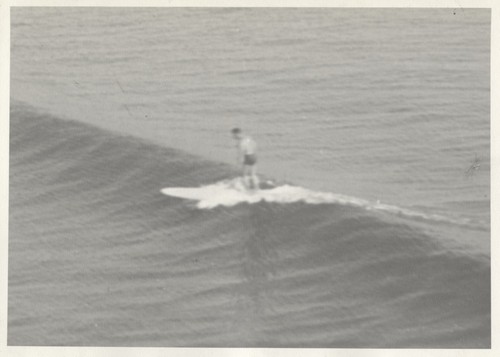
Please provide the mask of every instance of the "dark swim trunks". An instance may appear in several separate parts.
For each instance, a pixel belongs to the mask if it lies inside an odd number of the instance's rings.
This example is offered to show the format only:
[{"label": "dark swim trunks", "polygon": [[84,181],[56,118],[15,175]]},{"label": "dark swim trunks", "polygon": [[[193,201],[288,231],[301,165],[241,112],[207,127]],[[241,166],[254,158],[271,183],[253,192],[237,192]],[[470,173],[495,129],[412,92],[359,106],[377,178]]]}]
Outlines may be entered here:
[{"label": "dark swim trunks", "polygon": [[247,154],[245,155],[244,156],[244,165],[254,165],[257,161],[256,155],[252,154]]}]

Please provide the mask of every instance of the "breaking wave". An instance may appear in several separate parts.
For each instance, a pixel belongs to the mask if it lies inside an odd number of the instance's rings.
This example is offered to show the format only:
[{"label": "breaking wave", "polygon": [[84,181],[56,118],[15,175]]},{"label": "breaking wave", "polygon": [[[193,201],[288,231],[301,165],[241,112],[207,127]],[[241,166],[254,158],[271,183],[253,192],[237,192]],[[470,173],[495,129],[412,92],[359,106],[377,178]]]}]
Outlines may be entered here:
[{"label": "breaking wave", "polygon": [[[490,263],[488,250],[479,253],[460,244],[447,244],[456,234],[477,235],[476,227],[442,217],[334,193],[316,191],[288,183],[251,194],[237,188],[236,169],[169,148],[157,146],[133,137],[122,136],[75,122],[61,120],[18,104],[11,109],[9,264],[9,345],[189,346],[222,347],[488,347],[490,343]],[[159,194],[160,188],[190,187],[205,195],[202,199],[188,201]]]}]

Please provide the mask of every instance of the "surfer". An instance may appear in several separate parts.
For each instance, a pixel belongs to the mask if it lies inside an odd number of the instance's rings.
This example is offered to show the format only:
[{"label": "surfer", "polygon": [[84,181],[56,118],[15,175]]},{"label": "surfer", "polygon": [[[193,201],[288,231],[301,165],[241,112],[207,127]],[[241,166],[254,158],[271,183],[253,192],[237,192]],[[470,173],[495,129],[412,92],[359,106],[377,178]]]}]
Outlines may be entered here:
[{"label": "surfer", "polygon": [[238,155],[237,160],[238,164],[242,163],[242,171],[243,183],[247,188],[254,189],[259,187],[259,183],[258,178],[256,172],[256,164],[257,160],[256,153],[257,146],[255,141],[249,136],[243,134],[241,128],[235,128],[231,130],[234,139],[237,140]]}]

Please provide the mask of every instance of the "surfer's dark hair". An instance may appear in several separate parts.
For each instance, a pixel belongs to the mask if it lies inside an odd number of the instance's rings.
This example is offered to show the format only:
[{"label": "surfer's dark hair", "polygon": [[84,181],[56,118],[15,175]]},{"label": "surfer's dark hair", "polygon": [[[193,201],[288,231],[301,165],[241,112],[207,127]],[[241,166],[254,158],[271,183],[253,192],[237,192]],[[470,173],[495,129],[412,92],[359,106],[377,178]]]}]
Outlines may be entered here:
[{"label": "surfer's dark hair", "polygon": [[231,131],[232,134],[239,134],[241,133],[241,129],[239,128],[233,128]]}]

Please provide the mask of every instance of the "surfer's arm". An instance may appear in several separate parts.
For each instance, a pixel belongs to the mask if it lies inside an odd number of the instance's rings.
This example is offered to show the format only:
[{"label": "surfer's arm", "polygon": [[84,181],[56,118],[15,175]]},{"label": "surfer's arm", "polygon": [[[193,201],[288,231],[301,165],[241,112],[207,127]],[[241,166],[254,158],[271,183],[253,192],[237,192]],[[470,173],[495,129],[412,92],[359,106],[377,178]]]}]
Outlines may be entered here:
[{"label": "surfer's arm", "polygon": [[246,148],[243,141],[237,147],[237,165],[243,165],[244,161],[244,157],[246,152]]},{"label": "surfer's arm", "polygon": [[245,155],[244,151],[240,150],[238,153],[237,164],[240,165],[244,165],[244,155]]},{"label": "surfer's arm", "polygon": [[237,166],[241,165],[242,163],[243,158],[243,154],[240,146],[238,144],[236,154],[236,162]]}]

